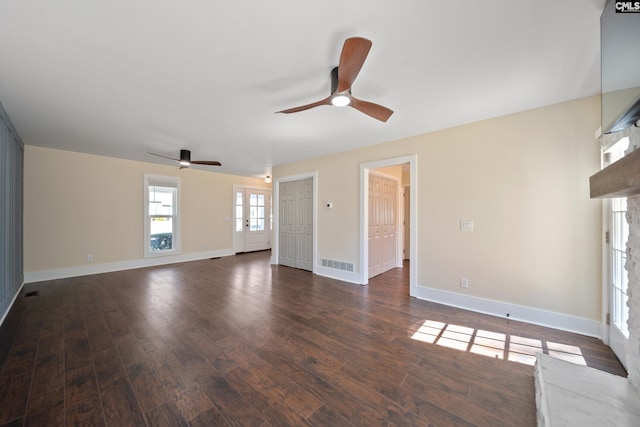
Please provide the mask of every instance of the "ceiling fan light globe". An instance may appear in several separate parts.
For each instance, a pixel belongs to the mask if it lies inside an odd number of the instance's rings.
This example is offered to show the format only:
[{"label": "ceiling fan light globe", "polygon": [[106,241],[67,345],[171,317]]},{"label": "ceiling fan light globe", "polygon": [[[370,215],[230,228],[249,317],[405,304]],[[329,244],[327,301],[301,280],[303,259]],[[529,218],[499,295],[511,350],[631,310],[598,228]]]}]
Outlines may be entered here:
[{"label": "ceiling fan light globe", "polygon": [[334,96],[331,100],[332,105],[340,107],[350,105],[351,101],[349,97],[345,95],[336,95],[338,96]]}]

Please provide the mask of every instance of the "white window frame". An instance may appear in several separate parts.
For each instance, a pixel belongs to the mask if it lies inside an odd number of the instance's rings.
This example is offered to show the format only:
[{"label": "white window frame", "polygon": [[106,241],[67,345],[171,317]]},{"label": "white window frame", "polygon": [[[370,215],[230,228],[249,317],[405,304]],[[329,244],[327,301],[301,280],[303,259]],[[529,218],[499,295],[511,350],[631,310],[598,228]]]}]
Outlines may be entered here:
[{"label": "white window frame", "polygon": [[[174,177],[148,174],[144,174],[144,215],[143,219],[144,227],[144,239],[143,243],[144,257],[147,258],[163,256],[176,255],[181,253],[181,234],[180,219],[181,179],[178,177]],[[149,243],[150,239],[149,187],[155,185],[163,185],[176,188],[175,208],[173,215],[172,246],[172,250],[155,251],[151,251]]]}]

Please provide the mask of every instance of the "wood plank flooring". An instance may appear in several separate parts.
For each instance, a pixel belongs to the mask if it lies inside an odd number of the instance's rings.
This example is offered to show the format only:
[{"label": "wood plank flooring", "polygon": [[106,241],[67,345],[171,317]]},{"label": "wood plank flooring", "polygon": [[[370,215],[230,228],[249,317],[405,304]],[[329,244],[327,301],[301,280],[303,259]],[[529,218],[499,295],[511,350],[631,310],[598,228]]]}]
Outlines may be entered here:
[{"label": "wood plank flooring", "polygon": [[535,409],[531,354],[541,351],[619,375],[627,375],[611,351],[600,340],[452,308],[408,297],[408,268],[395,269],[373,279],[367,287],[319,277],[305,271],[269,265],[267,252],[25,285],[24,292],[39,291],[39,296],[19,297],[0,329],[0,426],[291,426],[535,426]]}]

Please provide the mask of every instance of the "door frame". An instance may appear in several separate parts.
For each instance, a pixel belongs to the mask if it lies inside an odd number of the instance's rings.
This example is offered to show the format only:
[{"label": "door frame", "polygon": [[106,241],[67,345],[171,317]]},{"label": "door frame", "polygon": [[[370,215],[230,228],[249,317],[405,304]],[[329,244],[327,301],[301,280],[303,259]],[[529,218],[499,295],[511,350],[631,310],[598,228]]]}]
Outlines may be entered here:
[{"label": "door frame", "polygon": [[[232,213],[231,218],[232,222],[231,231],[233,254],[239,253],[236,246],[236,230],[235,232],[236,220],[237,219],[235,210],[236,204],[236,195],[237,191],[241,189],[246,190],[255,190],[262,191],[271,192],[271,202],[273,205],[273,188],[253,186],[249,186],[240,184],[233,184],[232,189]],[[272,228],[270,238],[270,245],[273,249],[273,230]],[[272,211],[274,206],[271,206]]]},{"label": "door frame", "polygon": [[317,171],[316,171],[274,178],[273,182],[272,193],[273,225],[271,245],[272,249],[271,264],[275,265],[279,265],[279,233],[280,183],[304,180],[310,178],[312,179],[312,229],[312,240],[313,238],[312,248],[313,254],[312,273],[316,274],[317,266],[317,205],[318,207],[317,198],[318,175]]},{"label": "door frame", "polygon": [[[407,247],[407,243],[410,243],[411,228],[410,227],[410,218],[409,221],[409,233],[406,233],[406,221],[407,211],[410,215],[410,209],[405,209],[405,200],[407,192],[411,197],[410,186],[407,184],[402,186],[402,211],[401,209],[402,217],[402,239],[403,245],[401,249],[401,263],[404,263],[405,258],[410,261],[410,247],[406,258],[405,255],[405,248]],[[409,203],[412,201],[409,199]]]},{"label": "door frame", "polygon": [[610,296],[610,278],[609,245],[606,241],[606,235],[609,231],[610,216],[609,212],[610,208],[610,204],[607,199],[604,199],[602,205],[602,239],[601,243],[602,247],[602,303],[601,330],[601,341],[608,346],[610,343],[610,327],[607,321],[610,316],[611,311]]},{"label": "door frame", "polygon": [[417,243],[416,238],[418,230],[417,223],[418,214],[417,179],[417,154],[404,156],[369,162],[361,163],[360,166],[360,261],[359,265],[360,277],[360,284],[367,285],[369,281],[368,276],[368,192],[369,171],[373,169],[398,165],[409,163],[410,185],[410,261],[409,265],[410,271],[410,282],[409,295],[415,297],[417,292],[417,276],[418,270]]}]

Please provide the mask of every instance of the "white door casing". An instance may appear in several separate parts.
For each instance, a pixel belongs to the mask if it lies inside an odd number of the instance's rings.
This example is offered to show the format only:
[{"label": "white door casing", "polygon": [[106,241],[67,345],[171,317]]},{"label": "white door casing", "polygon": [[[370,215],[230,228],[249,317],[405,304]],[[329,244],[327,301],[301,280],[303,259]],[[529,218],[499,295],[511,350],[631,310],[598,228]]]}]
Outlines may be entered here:
[{"label": "white door casing", "polygon": [[410,260],[410,193],[410,186],[404,186],[403,193],[403,255],[403,259]]}]

